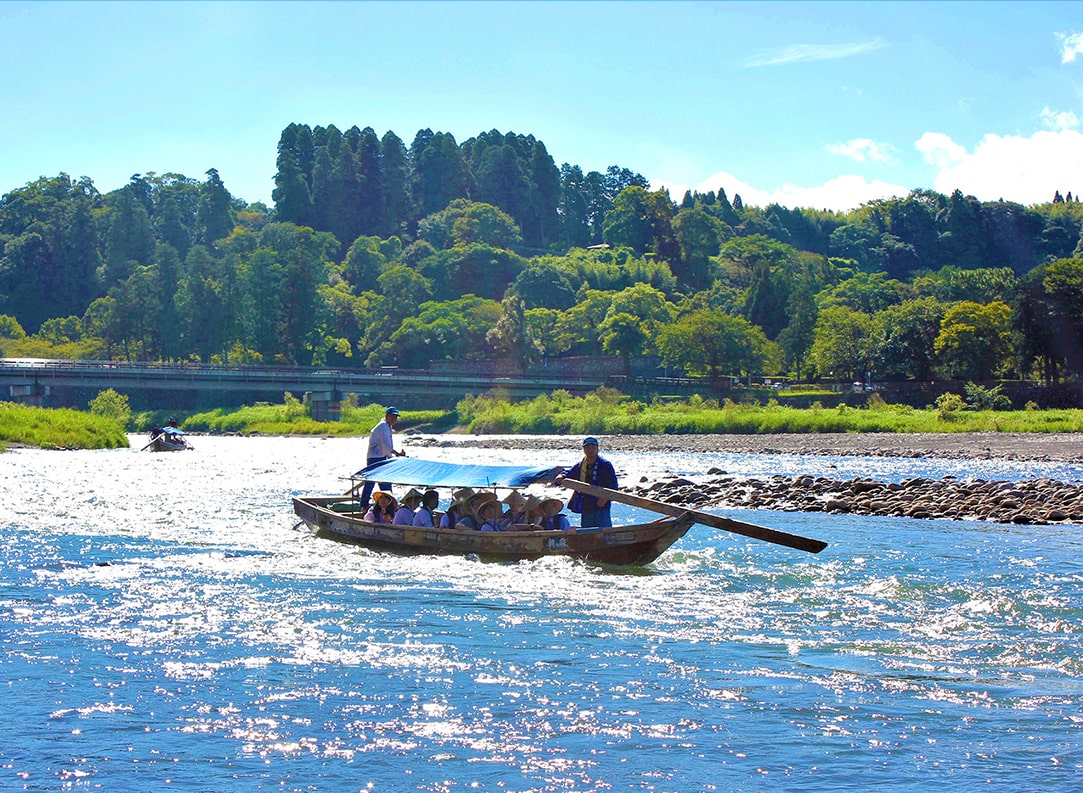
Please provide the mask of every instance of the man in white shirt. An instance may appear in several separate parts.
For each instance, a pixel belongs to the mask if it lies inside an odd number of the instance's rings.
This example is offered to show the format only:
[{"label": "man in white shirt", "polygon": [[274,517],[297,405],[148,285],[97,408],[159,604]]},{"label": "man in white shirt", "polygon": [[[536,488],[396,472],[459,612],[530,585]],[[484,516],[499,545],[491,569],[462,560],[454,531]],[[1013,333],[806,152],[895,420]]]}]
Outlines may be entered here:
[{"label": "man in white shirt", "polygon": [[[366,467],[394,456],[405,456],[405,451],[396,451],[393,446],[392,435],[393,428],[399,417],[399,411],[396,407],[387,406],[384,418],[372,428],[369,438]],[[361,511],[367,510],[373,489],[376,483],[369,478],[364,484],[360,497]],[[391,485],[388,483],[379,483],[381,491],[391,493]]]}]

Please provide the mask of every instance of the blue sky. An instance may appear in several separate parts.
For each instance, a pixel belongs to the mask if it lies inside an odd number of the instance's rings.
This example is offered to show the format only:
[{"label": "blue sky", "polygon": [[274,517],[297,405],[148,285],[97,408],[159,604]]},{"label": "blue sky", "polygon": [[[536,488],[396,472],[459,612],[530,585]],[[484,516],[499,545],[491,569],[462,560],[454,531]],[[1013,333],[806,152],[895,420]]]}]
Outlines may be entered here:
[{"label": "blue sky", "polygon": [[234,196],[270,204],[278,136],[289,122],[392,130],[408,144],[422,127],[452,133],[460,142],[490,128],[532,135],[543,141],[558,165],[568,162],[596,171],[615,163],[641,173],[679,199],[686,188],[740,193],[746,203],[848,209],[870,199],[926,188],[1029,203],[1048,201],[1056,190],[1083,194],[1083,2],[997,2],[687,2],[225,2],[1,2],[0,24],[0,194],[56,173],[90,177],[102,193],[124,185],[132,174],[174,172],[201,179],[213,166]]}]

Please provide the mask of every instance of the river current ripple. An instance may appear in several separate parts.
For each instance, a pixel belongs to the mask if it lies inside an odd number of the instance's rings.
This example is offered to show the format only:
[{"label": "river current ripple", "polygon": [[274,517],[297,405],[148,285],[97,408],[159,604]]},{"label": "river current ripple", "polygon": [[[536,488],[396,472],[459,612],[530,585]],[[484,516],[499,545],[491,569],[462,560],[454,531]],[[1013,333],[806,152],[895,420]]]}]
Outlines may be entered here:
[{"label": "river current ripple", "polygon": [[[1030,526],[734,510],[722,514],[829,541],[827,550],[815,556],[698,526],[650,567],[615,572],[561,559],[493,565],[466,558],[398,557],[315,539],[294,525],[290,496],[346,490],[340,477],[362,466],[364,440],[196,437],[193,453],[137,453],[145,438],[132,435],[133,449],[85,452],[15,450],[0,456],[0,611],[5,717],[0,724],[0,790],[206,791],[698,791],[977,790],[1076,790],[1083,766],[1083,543],[1079,526]],[[1082,480],[1080,467],[997,462],[646,453],[611,454],[624,484],[672,473],[694,478],[715,467],[735,475],[940,476]],[[575,438],[566,453],[448,448],[417,449],[417,457],[537,465],[575,462]],[[618,505],[614,522],[633,523],[649,514]]]}]

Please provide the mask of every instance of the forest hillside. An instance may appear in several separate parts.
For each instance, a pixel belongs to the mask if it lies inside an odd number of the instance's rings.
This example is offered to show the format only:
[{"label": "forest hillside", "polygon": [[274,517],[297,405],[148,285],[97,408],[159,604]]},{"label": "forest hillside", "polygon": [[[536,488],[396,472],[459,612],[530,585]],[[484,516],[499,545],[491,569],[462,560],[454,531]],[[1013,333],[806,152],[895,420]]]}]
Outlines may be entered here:
[{"label": "forest hillside", "polygon": [[613,165],[603,173],[556,162],[534,136],[491,130],[459,143],[450,134],[421,129],[408,145],[392,132],[292,124],[280,133],[272,208],[233,196],[212,167],[201,180],[178,174],[137,174],[122,188],[102,195],[90,179],[61,174],[12,189],[0,197],[0,353],[12,356],[314,365],[344,367],[424,367],[433,361],[497,358],[514,367],[567,356],[657,357],[665,366],[712,378],[736,376],[896,380],[1028,378],[1050,383],[1083,375],[1083,206],[1069,193],[1032,206],[917,189],[904,198],[869,202],[849,212],[750,205],[722,191],[669,196],[628,167]]}]

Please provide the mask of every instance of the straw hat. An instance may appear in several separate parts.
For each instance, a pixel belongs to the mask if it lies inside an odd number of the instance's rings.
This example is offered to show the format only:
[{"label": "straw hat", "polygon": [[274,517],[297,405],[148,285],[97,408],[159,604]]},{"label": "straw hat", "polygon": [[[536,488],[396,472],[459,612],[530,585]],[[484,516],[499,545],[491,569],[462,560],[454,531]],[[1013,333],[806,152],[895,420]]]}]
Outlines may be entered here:
[{"label": "straw hat", "polygon": [[421,502],[423,498],[423,494],[415,488],[411,488],[401,499],[401,503],[411,508],[415,508],[417,504]]},{"label": "straw hat", "polygon": [[496,497],[494,493],[486,491],[482,491],[474,494],[468,499],[467,506],[472,513],[477,514],[481,505],[487,502],[496,502]]},{"label": "straw hat", "polygon": [[500,511],[499,503],[494,499],[481,500],[478,504],[475,511],[478,517],[485,518],[489,516],[498,516]]},{"label": "straw hat", "polygon": [[562,510],[564,505],[561,500],[553,498],[544,499],[540,504],[540,510],[547,518],[557,514]]},{"label": "straw hat", "polygon": [[389,492],[377,490],[371,494],[372,500],[380,502],[387,500],[394,502],[393,495]]},{"label": "straw hat", "polygon": [[465,505],[475,493],[473,489],[468,487],[465,487],[452,492],[452,500],[454,504]]},{"label": "straw hat", "polygon": [[503,503],[515,508],[522,508],[527,502],[526,498],[517,490],[512,490],[502,501]]},{"label": "straw hat", "polygon": [[536,514],[540,512],[542,501],[534,495],[530,495],[526,500],[524,507],[524,512],[531,514]]}]

